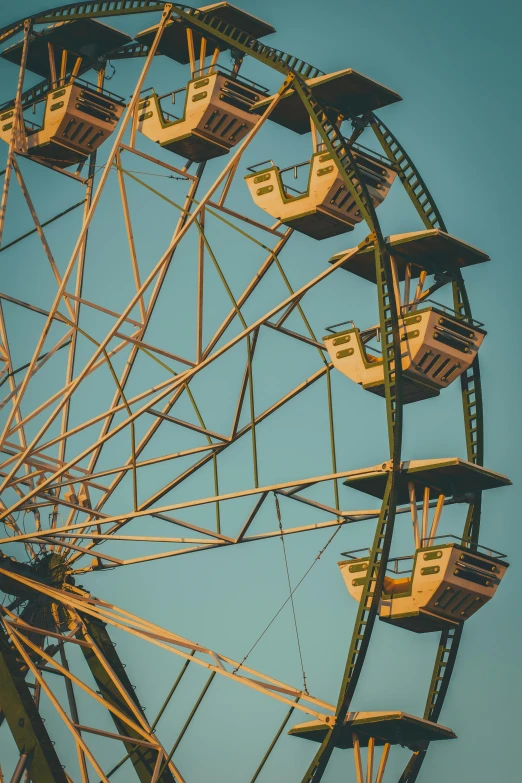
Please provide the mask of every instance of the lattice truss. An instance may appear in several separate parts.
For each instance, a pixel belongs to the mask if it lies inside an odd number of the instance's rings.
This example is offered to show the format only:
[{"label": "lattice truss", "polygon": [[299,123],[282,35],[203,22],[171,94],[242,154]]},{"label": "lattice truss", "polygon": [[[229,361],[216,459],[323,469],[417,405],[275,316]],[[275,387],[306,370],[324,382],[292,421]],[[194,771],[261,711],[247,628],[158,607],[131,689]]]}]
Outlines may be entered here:
[{"label": "lattice truss", "polygon": [[[402,404],[438,394],[437,384],[461,376],[468,465],[482,465],[482,416],[476,349],[464,369],[449,358],[441,381],[431,378],[420,384],[401,360],[403,318],[446,283],[458,319],[482,334],[472,318],[459,266],[422,270],[415,290],[411,262],[400,268],[390,243],[384,240],[375,210],[395,177],[403,184],[428,234],[447,237],[445,225],[422,178],[393,135],[369,108],[341,114],[312,90],[325,73],[256,39],[272,30],[257,19],[252,34],[240,27],[248,16],[149,1],[98,2],[59,8],[0,30],[1,40],[19,33],[17,97],[0,108],[1,131],[9,143],[0,205],[0,253],[25,246],[32,259],[0,292],[1,542],[0,589],[5,593],[0,625],[0,723],[6,719],[20,756],[12,779],[37,783],[138,778],[144,783],[192,780],[178,765],[179,748],[217,675],[228,688],[231,680],[286,706],[283,722],[246,776],[252,783],[270,770],[271,756],[294,711],[314,721],[291,731],[321,744],[302,782],[320,781],[335,747],[353,748],[357,781],[382,783],[391,746],[398,743],[414,751],[401,780],[415,781],[430,740],[455,736],[437,723],[462,632],[462,621],[435,626],[443,630],[423,720],[401,716],[404,735],[394,728],[397,716],[348,712],[383,594],[395,513],[413,514],[415,549],[433,545],[443,505],[466,501],[468,510],[461,546],[477,549],[482,485],[474,484],[465,501],[450,488],[416,495],[413,478],[407,483],[409,499],[403,503],[401,462]],[[289,588],[281,610],[293,608],[303,683],[299,688],[251,668],[247,655],[238,661],[97,597],[106,571],[280,538]],[[324,327],[323,301],[332,291],[334,274],[366,260],[377,285],[379,324],[362,342],[377,335],[382,349],[379,394],[384,397],[390,458],[384,464],[380,507],[359,511],[344,509],[340,481],[355,479],[338,465],[334,367],[349,375],[337,359],[352,356],[353,348],[333,353],[315,329]],[[372,545],[361,569],[360,603],[337,706],[308,693],[293,596],[303,580],[291,578],[285,542],[290,535],[326,530],[304,579],[344,525],[377,521]],[[186,139],[168,142],[147,135],[156,93],[144,89],[171,37],[180,28],[193,78],[209,82],[221,51],[232,52],[233,67],[223,79],[234,80],[248,56],[278,75],[277,90],[258,92],[264,108],[232,133],[220,163],[207,162],[202,152],[187,153]],[[271,221],[238,206],[248,191],[242,181],[252,148],[269,120],[301,123],[311,130],[314,156],[322,154],[332,165],[317,172],[331,179],[345,200],[335,196],[329,221],[319,211]],[[73,117],[63,132],[71,158],[65,162],[54,148],[41,153],[27,110],[73,89],[92,90],[81,76],[94,69],[99,92],[115,113],[115,125],[99,152],[72,145],[83,138]],[[93,59],[50,38],[45,43],[42,25],[155,11],[154,27]],[[153,668],[158,655],[179,658],[175,679],[154,719],[146,715],[112,640],[131,641]],[[294,265],[289,250],[299,232],[320,238],[349,230],[362,220],[370,234],[327,264]],[[174,744],[163,745],[162,728],[189,666],[203,686],[181,723]],[[107,90],[109,63],[129,59],[136,75],[127,104]],[[48,79],[27,88],[28,71],[36,68],[32,46],[41,45],[51,67]],[[369,156],[354,144],[366,128],[373,131],[387,157]],[[319,469],[299,476],[284,460],[293,458],[289,443],[301,444],[301,462]],[[250,171],[254,200],[273,186],[255,188],[275,174]],[[283,121],[284,104],[291,92],[299,107]],[[30,230],[17,231],[15,215],[30,215]],[[179,155],[156,154],[151,138]],[[352,211],[341,215],[338,204],[351,198]],[[244,94],[260,89],[254,82],[241,82]],[[364,174],[370,164],[385,169],[377,176]],[[379,719],[382,733],[368,733],[367,726]],[[161,134],[175,120],[164,111]],[[351,336],[335,337],[334,345],[350,342]]]}]

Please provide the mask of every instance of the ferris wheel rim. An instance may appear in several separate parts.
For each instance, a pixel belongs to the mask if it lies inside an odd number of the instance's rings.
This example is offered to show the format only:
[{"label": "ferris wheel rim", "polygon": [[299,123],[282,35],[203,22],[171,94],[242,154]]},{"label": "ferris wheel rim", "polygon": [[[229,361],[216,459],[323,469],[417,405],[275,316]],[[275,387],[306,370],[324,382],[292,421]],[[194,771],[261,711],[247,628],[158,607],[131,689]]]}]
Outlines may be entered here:
[{"label": "ferris wheel rim", "polygon": [[[386,253],[384,240],[380,231],[378,219],[374,212],[372,216],[372,221],[369,225],[370,230],[373,231],[378,244],[382,246],[382,251],[385,256]],[[466,307],[467,296],[465,291],[465,287],[462,279],[458,281],[457,289],[457,294],[463,298],[464,302],[464,307]],[[36,19],[40,18],[43,14],[50,13],[51,11],[55,11],[58,9],[50,9],[49,12],[42,12],[38,15],[33,15],[32,19]],[[78,4],[71,4],[66,6],[61,6],[58,10],[68,9],[73,8],[78,6]],[[400,462],[400,450],[394,457],[394,462],[396,463]],[[439,712],[442,705],[443,698],[438,702],[437,707]],[[3,32],[8,30],[7,27],[0,31],[0,38],[1,40]],[[320,776],[314,773],[313,780],[319,780]],[[414,777],[409,777],[404,780],[412,781],[416,778]],[[476,377],[481,378],[478,374],[478,360],[477,363]],[[109,15],[119,15],[117,12],[114,12]],[[312,776],[304,779],[308,780],[312,780]],[[158,3],[155,5],[166,5],[163,3]],[[13,24],[8,28],[13,30]],[[148,7],[142,12],[149,11]],[[377,117],[376,119],[374,115],[374,120],[378,123]],[[131,2],[137,2],[137,0],[131,0]],[[400,362],[396,365],[400,368]],[[479,432],[479,438],[481,438],[480,430]],[[479,445],[478,449],[481,450],[481,446]],[[15,26],[20,23],[15,23],[14,27]],[[370,216],[372,211],[370,207]],[[46,20],[42,20],[43,24]],[[394,450],[395,452],[397,447],[396,446]],[[23,26],[23,19],[21,23]],[[174,3],[174,9],[176,6]],[[121,12],[125,14],[125,11]],[[400,386],[400,383],[396,385]],[[400,441],[399,443],[399,449],[400,447]],[[397,466],[395,470],[398,470]],[[481,428],[479,426],[479,431]],[[469,307],[469,303],[467,306]],[[375,612],[374,617],[375,619]],[[457,647],[458,649],[458,642]],[[480,391],[479,394],[480,397]]]}]

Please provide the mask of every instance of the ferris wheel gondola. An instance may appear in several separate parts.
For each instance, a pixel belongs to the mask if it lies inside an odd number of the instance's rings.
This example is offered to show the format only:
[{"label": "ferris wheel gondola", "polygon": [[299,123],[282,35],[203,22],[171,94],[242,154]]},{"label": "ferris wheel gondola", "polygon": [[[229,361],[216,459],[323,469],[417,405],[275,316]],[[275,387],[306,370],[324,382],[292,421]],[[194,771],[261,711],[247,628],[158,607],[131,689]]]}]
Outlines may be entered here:
[{"label": "ferris wheel gondola", "polygon": [[[461,270],[488,260],[487,254],[450,235],[423,179],[400,143],[374,112],[402,100],[396,92],[349,68],[330,74],[259,40],[275,32],[273,26],[223,1],[200,9],[152,0],[93,1],[44,11],[0,30],[0,42],[23,36],[0,55],[19,69],[15,96],[0,107],[0,137],[8,146],[0,206],[0,240],[9,224],[8,207],[15,175],[35,228],[0,248],[0,252],[37,233],[55,283],[54,295],[37,304],[0,292],[0,359],[5,366],[0,475],[5,535],[0,542],[0,590],[8,597],[0,609],[0,724],[5,720],[19,755],[12,781],[26,777],[36,783],[88,783],[93,772],[105,782],[121,768],[144,783],[189,783],[191,770],[180,772],[176,753],[216,677],[284,705],[288,711],[250,780],[257,781],[294,713],[304,712],[307,722],[291,726],[290,737],[320,744],[310,762],[311,743],[301,743],[307,765],[302,783],[320,783],[335,748],[353,751],[357,783],[364,781],[361,748],[366,748],[366,783],[383,782],[392,746],[413,751],[400,783],[414,783],[431,741],[456,738],[454,732],[438,722],[465,623],[494,596],[508,566],[504,556],[479,544],[481,492],[509,485],[509,479],[483,467],[483,418],[478,353],[486,332],[472,316]],[[92,587],[77,584],[97,574],[96,593],[106,572],[211,551],[277,538],[281,539],[304,685],[298,688],[250,667],[249,654],[239,661],[94,595]],[[336,706],[310,693],[306,682],[285,542],[287,536],[325,529],[331,533],[312,566],[345,525],[375,519],[374,537],[364,555],[351,551],[339,565],[357,614]],[[352,711],[352,702],[377,619],[413,633],[442,632],[424,713]],[[257,432],[264,422],[317,382],[324,382],[330,462],[316,475],[262,483]],[[383,464],[353,472],[337,464],[332,375],[344,385],[351,380],[384,399],[389,452]],[[402,452],[403,406],[434,397],[460,377],[467,457],[405,461]],[[346,271],[375,284],[380,323],[361,332],[355,325],[318,340],[305,313],[302,299],[331,275],[346,279]],[[256,345],[266,331],[314,350],[319,366],[260,412],[254,392]],[[109,177],[116,183],[125,225],[114,246],[129,255],[133,289],[122,306],[119,285],[108,286],[100,275],[89,293],[85,284],[90,267],[97,268],[89,250]],[[182,661],[181,669],[155,720],[150,721],[112,640],[117,633]],[[198,270],[195,292],[187,281],[183,299],[193,292],[193,341],[155,339],[157,302],[167,289],[172,259],[180,245]],[[268,120],[299,135],[310,133],[311,149],[309,168],[307,189],[295,192],[272,159],[256,165],[248,157],[250,143]],[[370,232],[356,247],[325,259],[323,270],[294,290],[278,257],[295,232],[321,241],[351,231],[361,222]],[[128,203],[130,182],[143,186],[142,215],[151,194],[178,212],[173,233],[152,269],[140,264],[137,229]],[[268,254],[239,296],[219,261],[208,226],[214,220]],[[49,181],[49,202],[63,180],[86,189],[83,200],[42,222],[32,200],[21,163],[30,160]],[[210,390],[217,381],[208,371],[243,346],[239,376],[226,375],[227,396],[236,395],[235,411],[213,423],[197,402],[199,378]],[[209,673],[171,749],[156,731],[188,668]],[[422,223],[421,230],[384,237],[377,217],[394,181],[403,185]],[[15,365],[11,325],[4,315],[4,303],[43,319],[29,362]],[[248,434],[251,440],[252,477],[228,493],[219,488],[221,456]],[[56,264],[45,228],[82,204],[83,215],[67,265]],[[142,59],[143,63],[128,102],[106,88],[107,62]],[[145,84],[155,60],[163,56],[190,68],[185,82],[166,93]],[[137,160],[185,187],[182,205],[141,179],[127,161]],[[272,269],[286,292],[254,319],[245,314],[262,280]],[[207,335],[208,292],[204,280],[210,263],[227,301],[219,326]],[[414,541],[406,556],[390,559],[396,514],[410,514]],[[374,512],[343,511],[340,482],[380,499]],[[155,12],[155,23],[131,36],[98,20]],[[284,528],[279,499],[330,517]],[[274,94],[243,73],[250,57],[284,81]],[[69,733],[77,756],[74,774],[61,763],[71,750],[44,719],[51,707]],[[438,526],[445,506],[458,503],[467,510],[462,525],[441,539]],[[99,758],[96,739],[121,745],[125,754],[111,769]],[[221,515],[237,501],[254,503],[233,531]],[[156,437],[174,428],[188,438],[181,449],[167,453]],[[98,725],[85,725],[79,715],[86,698],[104,713]],[[200,498],[190,482],[210,468],[213,491]],[[277,525],[260,531],[255,526],[274,495]],[[207,161],[221,158],[222,165],[202,196]],[[373,130],[384,155],[359,144],[364,129]],[[145,497],[143,476],[157,467],[160,484]],[[444,287],[452,296],[451,306],[430,300]],[[121,434],[131,436],[124,458],[115,447]],[[237,186],[245,212],[226,201]],[[45,80],[23,91],[27,71]],[[107,369],[111,385],[88,386]],[[313,492],[328,485],[331,499],[318,501]],[[181,116],[173,116],[165,106],[177,98]],[[292,314],[300,319],[302,333],[285,323]],[[218,60],[224,52],[232,58],[231,69]],[[65,685],[58,697],[51,673]],[[27,118],[33,110],[42,113],[39,124]],[[278,222],[267,226],[262,211]],[[237,456],[238,475],[247,461]],[[377,768],[374,748],[383,747]],[[316,256],[323,243],[310,243]],[[248,231],[263,231],[263,242]],[[350,136],[340,126],[351,123]]]}]

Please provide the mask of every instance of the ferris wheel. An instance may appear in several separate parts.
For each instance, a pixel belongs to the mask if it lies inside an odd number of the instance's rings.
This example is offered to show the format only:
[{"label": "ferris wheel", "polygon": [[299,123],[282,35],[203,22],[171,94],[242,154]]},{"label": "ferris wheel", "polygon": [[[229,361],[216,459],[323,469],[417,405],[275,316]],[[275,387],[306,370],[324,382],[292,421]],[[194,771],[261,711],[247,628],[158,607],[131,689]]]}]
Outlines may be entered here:
[{"label": "ferris wheel", "polygon": [[[296,781],[319,783],[336,748],[351,754],[356,783],[389,781],[393,752],[410,753],[399,783],[416,781],[431,742],[455,739],[454,731],[438,722],[466,621],[492,598],[508,566],[505,555],[479,543],[482,491],[510,485],[508,478],[484,466],[483,415],[478,353],[487,331],[472,315],[462,270],[489,260],[487,254],[450,234],[427,186],[399,140],[375,113],[402,100],[396,92],[348,67],[331,74],[260,41],[275,32],[273,26],[223,1],[201,9],[153,0],[98,0],[51,9],[0,29],[5,72],[13,74],[12,99],[0,106],[0,135],[6,151],[0,206],[0,255],[30,246],[22,271],[3,283],[0,298],[1,517],[0,572],[0,738],[10,734],[10,760],[0,754],[0,780],[60,783],[119,780],[164,783],[202,781],[183,748],[216,690],[229,708],[241,687],[253,704],[269,699],[278,710],[266,745],[244,745],[245,783],[278,779],[274,762],[284,738],[302,762]],[[206,641],[204,624],[197,641],[152,620],[181,598],[163,586],[160,611],[146,618],[104,596],[104,580],[166,564],[174,570],[187,554],[195,575],[232,551],[246,552],[272,541],[280,546],[287,588],[283,605],[236,657]],[[305,622],[293,599],[328,547],[335,547],[347,528],[362,528],[366,548],[342,552],[339,569],[356,616],[336,703],[324,700],[306,676],[300,630]],[[353,702],[377,620],[407,635],[428,633],[433,647],[433,671],[422,716],[403,710],[353,711]],[[401,451],[404,409],[445,394],[448,386],[461,387],[465,453],[412,459]],[[385,430],[387,450],[379,464],[348,469],[336,436],[347,412],[343,391],[359,386],[357,394],[371,393],[382,416],[366,423],[368,439]],[[283,609],[293,619],[298,653],[298,687],[252,665],[251,653]],[[321,292],[357,279],[367,281],[368,308],[377,304],[378,324],[328,323]],[[155,716],[145,713],[141,683],[125,669],[125,650],[135,644],[152,670],[160,656],[174,666]],[[310,159],[285,167],[252,156],[259,138],[272,132],[310,140]],[[384,236],[377,218],[391,189],[402,185],[411,202],[411,231]],[[297,577],[289,562],[287,541],[324,534],[309,567]],[[409,549],[398,557],[390,557],[396,518],[411,520]],[[322,240],[349,234],[361,226],[368,235],[329,257]],[[347,492],[369,495],[374,509],[346,510]],[[118,28],[143,14],[156,16],[152,24],[131,34]],[[191,700],[172,738],[170,710]],[[256,735],[257,724],[237,707],[233,719]],[[31,229],[16,233],[21,204],[30,213]],[[169,69],[185,65],[185,83],[172,84]],[[235,780],[216,755],[216,780]],[[291,266],[286,261],[312,254],[318,265]],[[193,698],[182,690],[192,674],[201,686]],[[320,447],[312,441],[318,421],[325,435]],[[192,582],[182,599],[190,604]],[[175,182],[175,196],[162,185]]]}]

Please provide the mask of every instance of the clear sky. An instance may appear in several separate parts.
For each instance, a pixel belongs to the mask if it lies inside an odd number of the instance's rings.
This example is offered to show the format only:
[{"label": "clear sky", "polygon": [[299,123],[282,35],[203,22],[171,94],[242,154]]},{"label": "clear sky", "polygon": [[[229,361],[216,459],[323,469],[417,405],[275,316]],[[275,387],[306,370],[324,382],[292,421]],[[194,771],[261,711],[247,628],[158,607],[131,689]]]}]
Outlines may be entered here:
[{"label": "clear sky", "polygon": [[[350,66],[397,91],[404,99],[380,113],[414,159],[434,196],[451,233],[489,253],[492,262],[472,269],[465,275],[474,314],[489,332],[481,351],[485,409],[486,466],[510,476],[514,487],[485,494],[481,540],[508,555],[511,567],[494,600],[466,624],[461,650],[440,722],[452,728],[460,739],[432,746],[420,777],[423,783],[520,781],[518,743],[522,719],[520,574],[520,413],[522,312],[518,300],[522,282],[519,225],[521,166],[519,147],[522,12],[516,0],[440,0],[437,4],[402,0],[292,0],[286,2],[242,0],[237,5],[275,25],[273,44],[331,72]],[[84,578],[85,588],[140,615],[240,659],[286,598],[285,574],[279,541],[134,566]],[[213,684],[205,715],[191,728],[175,756],[189,783],[247,783],[284,714],[284,707],[220,681]],[[336,700],[356,607],[347,594],[336,565],[340,551],[369,545],[371,530],[363,525],[343,530],[295,596],[310,691],[320,699]],[[437,643],[437,635],[418,636],[377,623],[366,668],[354,701],[354,710],[399,709],[421,716]],[[282,418],[260,430],[261,484],[327,472],[326,418],[313,413],[325,401],[313,392]],[[339,468],[343,470],[375,464],[387,458],[383,402],[339,377],[334,379]],[[407,407],[403,459],[465,455],[457,384],[436,399]],[[326,326],[352,317],[362,327],[377,320],[374,287],[339,272],[305,302],[316,334],[322,335]],[[120,212],[110,198],[104,202],[88,260],[116,301],[130,291],[119,257],[126,250]],[[117,646],[152,721],[180,666],[121,635]],[[36,268],[36,241],[0,255],[1,290],[45,307],[51,302],[54,282]],[[296,383],[319,368],[303,353],[292,354],[268,337],[256,363],[259,407],[276,399],[288,380]],[[253,656],[251,665],[298,686],[301,682],[291,615],[287,607]],[[140,256],[148,270],[163,248],[175,217],[160,203],[129,186]],[[356,244],[365,235],[363,229],[319,244],[298,236],[282,257],[294,287],[321,272],[331,254]],[[299,783],[316,747],[284,735],[258,783]],[[172,352],[190,342],[184,323],[195,314],[178,280],[158,310],[157,333]],[[271,124],[243,164],[271,158],[283,166],[306,159],[308,141]],[[44,219],[70,204],[78,195],[58,174],[52,182],[33,165],[27,180]],[[214,240],[237,292],[263,258],[216,228]],[[419,224],[397,184],[379,212],[385,235],[414,230]],[[170,709],[159,734],[169,748],[205,679],[197,672]],[[295,582],[329,538],[323,530],[287,542]],[[230,401],[223,367],[218,367],[200,396],[216,423]],[[160,58],[148,82],[164,92],[183,85],[183,70]],[[63,269],[78,224],[66,218],[62,229],[49,229],[49,239]],[[250,482],[240,449],[224,465],[223,491]],[[13,345],[21,364],[30,357],[38,320],[20,321]],[[355,780],[350,752],[335,752],[324,783]],[[0,8],[0,26],[47,7],[41,0],[26,0]],[[8,781],[17,757],[4,725],[0,731],[0,762]],[[6,242],[32,226],[14,195]],[[109,87],[128,95],[138,64],[117,64],[118,73]],[[286,527],[313,521],[307,510],[282,505]],[[112,25],[134,32],[156,22],[150,17],[111,20]],[[230,203],[253,217],[263,219],[240,187]],[[390,762],[387,781],[396,780],[409,754],[399,749]],[[364,508],[368,499],[343,489],[342,508]],[[180,183],[153,183],[176,202],[184,196]],[[409,554],[411,545],[403,523],[392,553]],[[2,101],[14,93],[16,70],[7,65],[9,77],[0,87]],[[190,484],[183,497],[209,494],[207,477]],[[187,253],[180,268],[192,285],[195,255]],[[250,321],[269,308],[271,292],[264,289]],[[253,66],[245,74],[276,87],[261,68]],[[87,411],[98,390],[91,383],[81,400]],[[119,749],[106,748],[107,767],[121,755]],[[126,767],[112,779],[124,782],[133,778]],[[457,530],[463,508],[448,515]],[[223,299],[216,280],[216,319]],[[158,480],[147,473],[146,488],[154,491]],[[260,522],[273,530],[274,514]],[[64,732],[52,717],[49,731]],[[76,769],[72,749],[67,769]],[[5,308],[14,325],[18,315]],[[181,158],[162,156],[179,166]],[[175,448],[184,448],[179,431]],[[96,292],[95,276],[87,284]]]}]

